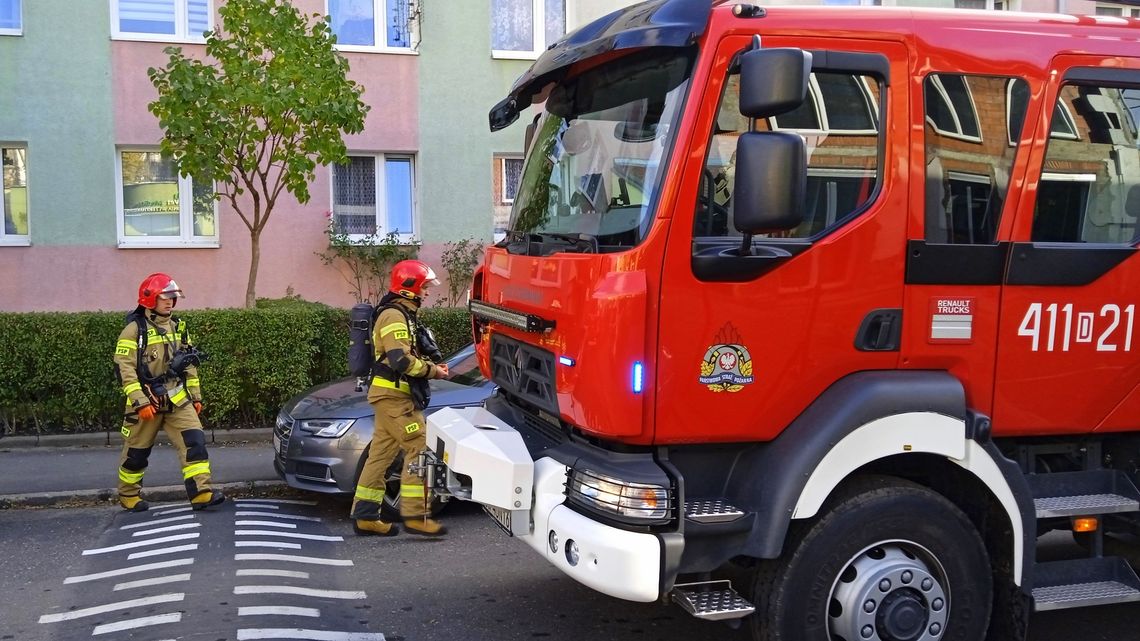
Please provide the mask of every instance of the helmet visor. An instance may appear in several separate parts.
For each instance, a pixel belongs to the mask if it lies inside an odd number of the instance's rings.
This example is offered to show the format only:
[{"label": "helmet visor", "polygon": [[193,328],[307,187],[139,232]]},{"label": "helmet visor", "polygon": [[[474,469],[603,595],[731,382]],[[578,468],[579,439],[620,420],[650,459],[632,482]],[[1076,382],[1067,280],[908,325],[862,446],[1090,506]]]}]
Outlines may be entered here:
[{"label": "helmet visor", "polygon": [[175,299],[183,297],[184,295],[182,291],[175,281],[171,280],[158,296],[158,298],[166,300]]}]

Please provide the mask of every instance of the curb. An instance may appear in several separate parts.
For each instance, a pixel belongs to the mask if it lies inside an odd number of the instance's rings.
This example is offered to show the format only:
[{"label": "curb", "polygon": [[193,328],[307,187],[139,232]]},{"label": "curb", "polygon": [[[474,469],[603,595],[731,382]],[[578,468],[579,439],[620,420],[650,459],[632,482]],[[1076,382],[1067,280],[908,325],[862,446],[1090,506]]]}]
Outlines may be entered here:
[{"label": "curb", "polygon": [[[0,495],[0,510],[11,509],[55,507],[75,507],[96,506],[102,504],[116,504],[116,491],[112,489],[100,489],[96,490],[84,490]],[[228,498],[258,496],[279,496],[298,493],[279,480],[256,480],[215,484],[211,488],[224,492]],[[143,497],[150,502],[187,501],[186,489],[183,485],[144,488]]]},{"label": "curb", "polygon": [[[121,446],[122,440],[117,431],[105,432],[45,435],[39,436],[9,436],[0,438],[0,450],[9,449],[22,449],[46,447],[84,447]],[[274,428],[223,429],[207,429],[205,431],[209,438],[208,443],[212,445],[227,443],[257,443],[270,442]],[[170,444],[165,431],[160,431],[157,439],[157,443]]]}]

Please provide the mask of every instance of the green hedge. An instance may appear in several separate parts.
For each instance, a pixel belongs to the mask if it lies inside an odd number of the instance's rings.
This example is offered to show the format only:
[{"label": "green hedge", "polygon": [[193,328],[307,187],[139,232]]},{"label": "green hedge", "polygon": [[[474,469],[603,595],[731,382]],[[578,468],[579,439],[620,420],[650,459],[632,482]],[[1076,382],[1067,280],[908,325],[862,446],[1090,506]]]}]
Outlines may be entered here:
[{"label": "green hedge", "polygon": [[[208,424],[226,428],[270,426],[280,406],[290,397],[318,383],[346,375],[348,311],[319,304],[288,299],[259,302],[256,309],[187,310],[181,313],[197,346],[210,356],[200,368]],[[112,358],[115,341],[124,324],[124,313],[91,312],[83,313],[0,313],[0,430],[10,434],[82,432],[118,429],[124,400],[115,379]],[[470,341],[470,321],[465,309],[432,308],[421,311],[421,318],[434,329],[442,350],[447,354]]]}]

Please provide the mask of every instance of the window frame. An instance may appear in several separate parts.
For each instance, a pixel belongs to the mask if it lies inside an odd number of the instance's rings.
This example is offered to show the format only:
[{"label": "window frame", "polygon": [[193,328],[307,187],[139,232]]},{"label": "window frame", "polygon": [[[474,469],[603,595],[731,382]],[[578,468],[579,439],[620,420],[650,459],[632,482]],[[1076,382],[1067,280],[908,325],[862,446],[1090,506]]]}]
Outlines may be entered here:
[{"label": "window frame", "polygon": [[6,28],[0,27],[0,36],[23,36],[23,17],[22,6],[23,0],[9,0],[13,2],[16,9],[16,14],[18,21],[18,26],[14,28]]},{"label": "window frame", "polygon": [[[1052,130],[1056,119],[1051,118],[1049,123],[1050,129],[1050,138],[1075,141],[1080,140],[1079,131],[1076,125],[1074,116],[1068,104],[1060,100],[1055,105],[1060,108],[1061,116],[1068,131],[1058,132]],[[1013,139],[1010,125],[1013,87],[1015,83],[1007,82],[1005,103],[1007,142],[1010,147],[1016,146],[1019,141]],[[1058,112],[1055,107],[1054,115]],[[1022,123],[1024,127],[1028,123]]]},{"label": "window frame", "polygon": [[[334,47],[337,51],[344,52],[373,53],[404,55],[419,55],[418,46],[420,42],[419,22],[415,20],[410,20],[408,33],[409,43],[408,47],[395,47],[387,45],[386,28],[386,19],[389,2],[403,2],[409,0],[371,0],[373,4],[373,26],[375,39],[378,44],[382,39],[385,44],[365,45],[337,43]],[[329,6],[329,0],[324,0],[324,15],[329,21],[329,30],[335,35],[331,21],[331,14]],[[418,8],[420,0],[414,0]],[[382,15],[385,20],[379,20]]]},{"label": "window frame", "polygon": [[[948,131],[939,127],[928,114],[928,110],[924,104],[924,118],[936,132],[944,136],[956,139],[979,144],[984,142],[981,120],[978,115],[976,102],[974,98],[972,89],[967,81],[968,74],[957,72],[942,72],[936,71],[928,74],[923,78],[923,85],[929,79],[953,118],[958,128],[957,132]],[[979,133],[976,137],[964,133],[959,115],[949,94],[942,82],[942,75],[948,75],[961,77],[969,99],[973,121]]]},{"label": "window frame", "polygon": [[[1103,2],[1096,2],[1094,8],[1094,16],[1103,17],[1140,18],[1140,6]],[[1113,11],[1119,11],[1119,13],[1099,13],[1103,9]]]},{"label": "window frame", "polygon": [[[826,102],[815,72],[811,72],[809,79],[808,93],[811,97],[816,118],[820,125],[820,129],[784,128],[779,125],[779,116],[774,116],[770,118],[773,130],[788,131],[810,135],[819,134],[849,136],[878,136],[878,129],[845,129],[831,128],[827,113]],[[867,83],[867,75],[852,75],[857,80],[856,84],[864,100],[864,104],[868,109],[867,114],[873,125],[878,123],[881,113],[873,93]]]},{"label": "window frame", "polygon": [[[384,152],[348,151],[345,157],[372,157],[375,161],[375,205],[376,231],[372,234],[346,234],[350,243],[365,243],[370,237],[383,238],[388,234],[387,187],[386,161],[391,160],[408,160],[410,164],[410,175],[411,215],[412,231],[398,234],[396,238],[402,244],[411,244],[419,241],[421,222],[419,218],[419,203],[416,154],[412,152]],[[329,164],[329,198],[330,226],[334,223],[336,201],[335,164]],[[384,225],[380,224],[381,203],[383,203]]]},{"label": "window frame", "polygon": [[[120,31],[120,22],[119,7],[122,0],[110,0],[111,6],[110,16],[111,22],[111,40],[191,44],[205,44],[206,38],[200,35],[193,35],[189,33],[189,0],[175,0],[175,34],[160,34],[145,32]],[[205,0],[207,12],[207,32],[215,29],[215,0]]]},{"label": "window frame", "polygon": [[[191,178],[179,175],[177,181],[179,193],[179,236],[135,236],[126,234],[123,189],[123,174],[122,161],[124,153],[148,153],[161,152],[157,146],[132,146],[121,146],[115,148],[115,178],[116,224],[119,249],[192,248],[220,248],[220,220],[217,200],[212,200],[215,234],[211,236],[196,236],[193,232],[193,182]],[[213,187],[216,194],[216,183]]]},{"label": "window frame", "polygon": [[[4,225],[5,215],[4,202],[2,194],[4,188],[2,169],[0,169],[0,247],[19,247],[31,245],[31,230],[32,224],[31,217],[30,176],[25,178],[25,189],[28,194],[26,198],[28,213],[28,234],[7,234]],[[25,163],[27,158],[28,147],[26,143],[0,141],[0,150],[9,149],[22,149],[25,154]]]},{"label": "window frame", "polygon": [[[509,50],[491,49],[491,58],[496,59],[519,60],[536,60],[552,43],[546,41],[545,18],[545,0],[530,0],[532,7],[532,27],[534,49],[530,51],[518,50]],[[572,3],[568,0],[563,0],[564,20],[564,30],[562,37],[569,33],[569,25],[573,23]],[[492,41],[495,34],[491,33]],[[492,4],[497,0],[491,0]]]},{"label": "window frame", "polygon": [[[525,158],[521,155],[501,155],[497,157],[499,162],[500,186],[501,184],[499,203],[501,205],[513,205],[515,199],[513,196],[508,198],[507,193],[507,161],[516,161],[520,163],[525,163]],[[521,188],[521,175],[523,167],[520,167],[519,176],[520,186]],[[515,194],[517,197],[517,188]]]}]

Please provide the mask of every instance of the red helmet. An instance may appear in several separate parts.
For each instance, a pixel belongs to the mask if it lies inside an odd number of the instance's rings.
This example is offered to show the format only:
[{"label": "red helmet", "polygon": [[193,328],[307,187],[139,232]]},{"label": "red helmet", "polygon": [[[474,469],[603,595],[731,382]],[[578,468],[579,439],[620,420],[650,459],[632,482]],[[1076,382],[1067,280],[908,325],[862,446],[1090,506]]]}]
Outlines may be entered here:
[{"label": "red helmet", "polygon": [[422,296],[424,285],[436,286],[440,284],[433,270],[426,264],[417,260],[405,260],[396,264],[392,269],[390,281],[390,291],[406,298],[416,298]]},{"label": "red helmet", "polygon": [[156,309],[158,299],[176,299],[185,296],[177,284],[169,275],[162,273],[153,273],[145,278],[139,286],[138,304],[147,309]]}]

